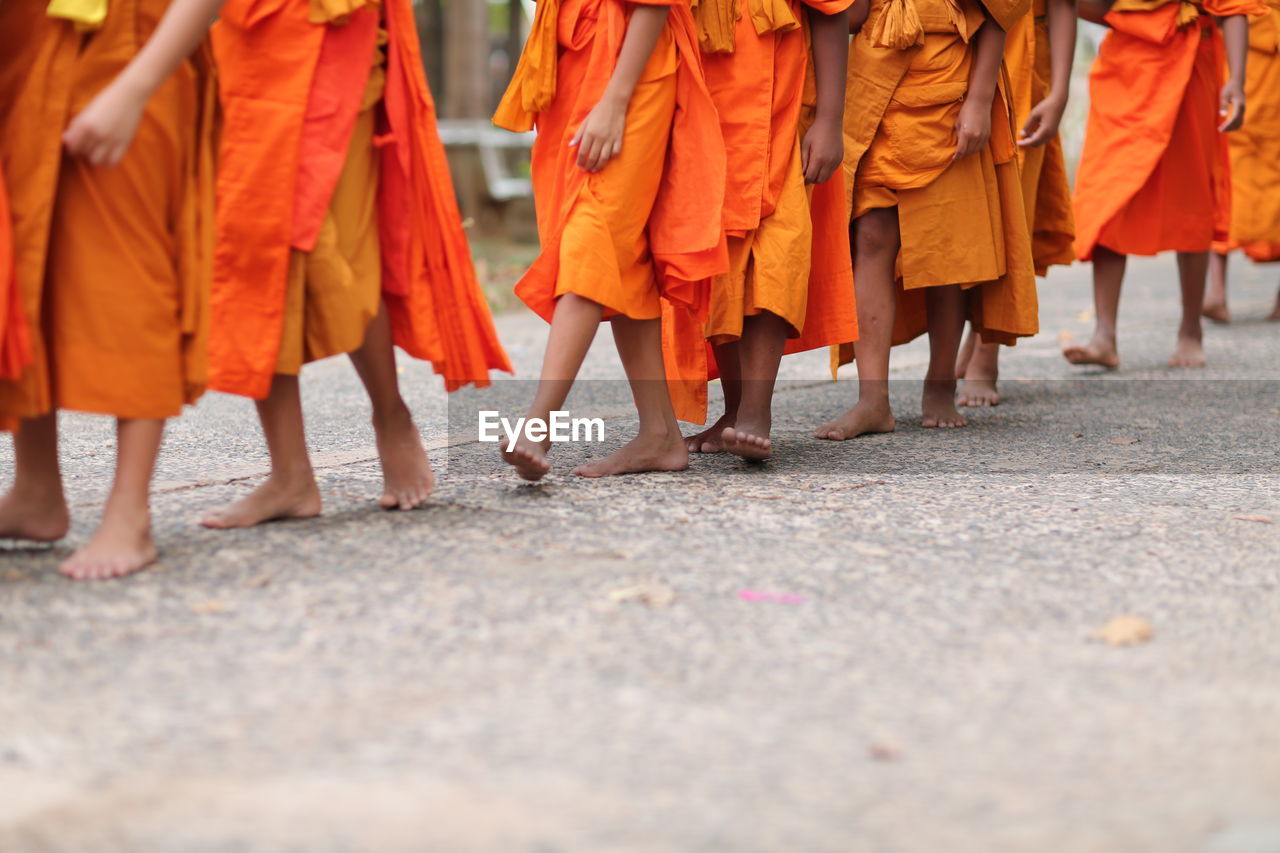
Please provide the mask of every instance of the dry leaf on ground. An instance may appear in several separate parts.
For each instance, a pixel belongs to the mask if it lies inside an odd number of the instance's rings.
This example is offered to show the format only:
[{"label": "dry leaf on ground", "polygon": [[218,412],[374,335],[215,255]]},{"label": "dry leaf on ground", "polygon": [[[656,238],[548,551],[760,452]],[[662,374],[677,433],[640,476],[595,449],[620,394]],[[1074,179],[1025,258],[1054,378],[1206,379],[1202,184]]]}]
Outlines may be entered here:
[{"label": "dry leaf on ground", "polygon": [[215,614],[227,612],[229,609],[227,603],[221,600],[214,599],[206,601],[195,603],[190,606],[190,612],[198,614]]},{"label": "dry leaf on ground", "polygon": [[1272,524],[1274,523],[1273,519],[1267,516],[1259,515],[1249,515],[1240,515],[1234,516],[1235,520],[1268,524]]},{"label": "dry leaf on ground", "polygon": [[617,602],[638,601],[645,604],[652,609],[660,609],[670,606],[676,599],[676,593],[670,586],[659,582],[649,582],[611,591],[608,596],[610,601]]},{"label": "dry leaf on ground", "polygon": [[1139,439],[1130,437],[1122,437],[1120,438],[1115,438],[1110,440],[1109,443],[1115,445],[1130,445],[1139,442]]},{"label": "dry leaf on ground", "polygon": [[1148,620],[1134,615],[1126,614],[1112,618],[1108,623],[1093,634],[1092,638],[1113,646],[1125,646],[1141,644],[1150,641],[1154,634],[1153,626]]}]

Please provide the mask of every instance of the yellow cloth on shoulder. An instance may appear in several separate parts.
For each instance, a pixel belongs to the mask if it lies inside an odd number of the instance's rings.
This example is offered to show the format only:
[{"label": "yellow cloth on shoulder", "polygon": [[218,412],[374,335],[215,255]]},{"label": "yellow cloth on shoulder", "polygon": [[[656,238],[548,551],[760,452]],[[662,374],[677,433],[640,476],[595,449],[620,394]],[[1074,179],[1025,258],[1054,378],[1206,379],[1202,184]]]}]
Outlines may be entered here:
[{"label": "yellow cloth on shoulder", "polygon": [[77,29],[83,31],[100,29],[106,18],[108,10],[108,0],[50,0],[45,13],[50,17],[66,19],[75,23]]}]

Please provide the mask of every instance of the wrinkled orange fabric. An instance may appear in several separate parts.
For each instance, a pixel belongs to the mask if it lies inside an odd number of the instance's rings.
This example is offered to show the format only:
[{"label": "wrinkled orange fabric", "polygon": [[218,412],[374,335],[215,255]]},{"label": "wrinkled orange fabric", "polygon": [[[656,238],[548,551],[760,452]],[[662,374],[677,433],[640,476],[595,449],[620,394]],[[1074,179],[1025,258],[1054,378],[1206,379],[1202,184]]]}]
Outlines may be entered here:
[{"label": "wrinkled orange fabric", "polygon": [[1265,8],[1256,0],[1208,0],[1200,4],[1154,0],[1124,0],[1113,6],[1106,19],[1111,28],[1104,38],[1090,74],[1091,103],[1084,145],[1077,173],[1074,206],[1077,227],[1076,256],[1089,261],[1097,244],[1123,254],[1149,255],[1164,251],[1208,252],[1213,241],[1226,239],[1231,207],[1227,139],[1216,130],[1224,59],[1223,39],[1212,17],[1258,13]]},{"label": "wrinkled orange fabric", "polygon": [[[708,52],[706,46],[725,39],[709,35],[699,20],[704,68],[725,143],[728,167],[723,219],[728,238],[730,269],[713,282],[709,319],[699,333],[668,343],[667,358],[685,358],[679,351],[736,340],[741,334],[745,317],[767,311],[785,320],[790,328],[788,353],[856,339],[857,329],[842,173],[838,173],[821,187],[806,188],[800,164],[800,141],[812,120],[816,97],[805,5],[829,15],[847,9],[850,0],[783,0],[783,8],[767,19],[753,13],[753,0],[732,0],[738,11],[727,49]],[[712,356],[707,355],[708,380],[717,376]]]},{"label": "wrinkled orange fabric", "polygon": [[[850,208],[853,219],[874,208],[897,207],[902,244],[898,264],[899,289],[893,343],[904,343],[927,331],[924,287],[960,284],[970,292],[970,319],[985,341],[1009,344],[1038,331],[1038,308],[1026,215],[1019,174],[1007,83],[1002,81],[993,103],[991,141],[983,151],[954,162],[954,127],[968,84],[973,52],[969,41],[983,21],[982,10],[973,1],[917,0],[914,11],[924,34],[919,44],[903,49],[877,46],[868,26],[852,41],[845,125],[845,172],[851,186]],[[1029,0],[986,5],[994,20],[1007,25],[1028,14]],[[885,12],[892,0],[874,0],[868,22]],[[833,356],[840,364],[852,359],[852,346],[842,346]]]},{"label": "wrinkled orange fabric", "polygon": [[[1070,265],[1075,259],[1073,248],[1074,226],[1070,188],[1061,138],[1057,135],[1046,145],[1029,148],[1018,147],[1023,192],[1032,242],[1032,251],[1037,275],[1045,275],[1051,265]],[[1048,26],[1044,0],[1033,0],[1032,13],[1020,19],[1006,35],[1005,65],[1009,76],[1015,128],[1022,128],[1033,108],[1049,95],[1052,79],[1052,62]]]},{"label": "wrinkled orange fabric", "polygon": [[[213,32],[224,118],[218,182],[218,242],[215,257],[210,343],[211,387],[260,399],[268,393],[280,350],[292,250],[311,248],[342,169],[369,72],[367,45],[335,21],[344,20],[365,4],[300,0],[230,0]],[[412,6],[408,0],[389,0],[381,9],[387,36],[386,80],[375,144],[379,147],[378,218],[383,294],[396,344],[412,356],[431,361],[449,391],[470,383],[488,385],[490,370],[510,370],[474,272],[421,63]],[[334,69],[363,69],[349,76]]]},{"label": "wrinkled orange fabric", "polygon": [[[602,95],[615,66],[628,21],[627,5],[619,0],[563,0],[551,18],[548,7],[539,8],[523,59],[493,120],[501,127],[525,131],[534,122],[539,132],[532,151],[532,175],[542,253],[515,287],[517,295],[534,311],[550,322],[557,297],[570,292],[604,305],[606,318],[619,314],[638,319],[664,318],[664,338],[682,335],[708,315],[711,278],[727,269],[725,239],[718,215],[724,194],[725,168],[724,147],[699,56],[693,19],[686,0],[653,5],[671,5],[668,21],[629,104],[623,151],[599,172],[590,175],[576,165],[577,150],[567,144]],[[677,416],[689,421],[705,417],[705,351],[698,351],[687,362],[668,360],[666,367]],[[528,61],[530,51],[541,51],[553,36],[560,48],[554,72]],[[529,111],[528,92],[553,92],[541,110]]]},{"label": "wrinkled orange fabric", "polygon": [[159,419],[177,415],[204,390],[209,257],[212,226],[212,136],[214,101],[207,54],[201,53],[181,66],[150,98],[129,151],[116,168],[95,168],[64,154],[60,135],[71,119],[132,60],[166,11],[168,0],[122,0],[113,3],[100,31],[84,35],[70,22],[48,17],[41,3],[0,2],[0,160],[10,193],[17,285],[30,340],[31,361],[16,380],[0,381],[0,417],[10,426],[18,419],[68,409],[133,418]]},{"label": "wrinkled orange fabric", "polygon": [[15,380],[31,360],[31,347],[20,295],[15,275],[11,220],[7,192],[1,172],[0,174],[0,379]]},{"label": "wrinkled orange fabric", "polygon": [[1233,200],[1229,243],[1215,245],[1215,250],[1223,252],[1239,247],[1255,262],[1280,261],[1280,11],[1272,7],[1267,14],[1250,19],[1249,53],[1246,70],[1246,122],[1240,129],[1227,135],[1230,155]]}]

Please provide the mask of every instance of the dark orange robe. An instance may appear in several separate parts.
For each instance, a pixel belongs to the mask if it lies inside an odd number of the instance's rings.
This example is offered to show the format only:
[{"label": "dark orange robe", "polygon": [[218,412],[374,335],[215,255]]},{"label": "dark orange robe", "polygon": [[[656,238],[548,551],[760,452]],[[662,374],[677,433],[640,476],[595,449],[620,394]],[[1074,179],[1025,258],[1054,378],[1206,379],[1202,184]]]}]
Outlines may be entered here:
[{"label": "dark orange robe", "polygon": [[1074,204],[1077,227],[1076,254],[1082,260],[1091,260],[1095,246],[1101,245],[1121,254],[1152,255],[1162,251],[1202,252],[1227,237],[1231,206],[1227,138],[1217,131],[1224,51],[1221,35],[1212,17],[1261,12],[1259,0],[1209,0],[1195,4],[1178,0],[1119,0],[1105,18],[1111,28],[1102,41],[1090,75],[1091,102],[1084,147],[1078,169]]},{"label": "dark orange robe", "polygon": [[0,163],[10,192],[17,285],[32,357],[17,379],[0,381],[0,416],[6,423],[63,408],[133,418],[159,419],[176,415],[203,392],[206,377],[205,340],[212,209],[212,132],[215,101],[206,53],[184,63],[149,99],[132,145],[119,166],[98,169],[63,153],[61,134],[70,121],[134,58],[168,8],[168,0],[112,2],[102,28],[88,35],[70,22],[46,16],[44,2],[0,2]]},{"label": "dark orange robe", "polygon": [[[680,357],[671,350],[729,342],[741,336],[744,318],[766,310],[786,321],[790,329],[787,352],[796,352],[856,339],[857,327],[842,171],[819,187],[806,188],[801,169],[800,144],[812,121],[816,100],[806,6],[830,15],[848,8],[848,0],[703,0],[697,10],[704,67],[726,146],[728,170],[723,214],[730,259],[730,271],[714,280],[709,318],[698,335],[694,331],[668,348],[668,357]],[[708,358],[708,380],[716,376],[713,359]]]},{"label": "dark orange robe", "polygon": [[[606,317],[621,315],[637,319],[656,319],[668,313],[663,332],[668,339],[704,319],[709,309],[712,278],[728,269],[725,242],[719,215],[724,194],[725,154],[716,114],[703,74],[688,0],[652,3],[671,6],[668,20],[629,103],[622,153],[593,175],[576,166],[577,150],[567,144],[602,95],[613,72],[629,18],[628,4],[615,0],[540,0],[531,33],[511,84],[493,120],[511,130],[539,129],[532,153],[532,175],[542,253],[515,287],[517,295],[534,311],[550,322],[557,298],[571,292],[604,306]],[[689,361],[666,360],[676,412],[683,420],[705,417],[705,349],[689,353]]]},{"label": "dark orange robe", "polygon": [[[1037,275],[1045,275],[1051,265],[1070,265],[1075,259],[1073,250],[1074,226],[1070,186],[1060,134],[1056,136],[1044,146],[1018,148],[1023,190],[1032,242],[1032,252]],[[1006,34],[1005,64],[1009,76],[1015,127],[1022,128],[1034,107],[1050,94],[1052,79],[1052,59],[1045,0],[1033,0],[1031,13],[1019,20]]]},{"label": "dark orange robe", "polygon": [[469,383],[486,386],[490,369],[510,370],[474,272],[421,64],[412,7],[407,0],[389,0],[380,19],[362,5],[303,0],[230,0],[213,34],[224,117],[218,181],[218,236],[215,256],[210,339],[210,387],[257,398],[265,397],[279,365],[289,303],[291,266],[297,264],[296,252],[317,253],[325,245],[324,225],[348,162],[348,146],[364,111],[379,23],[386,33],[385,86],[377,113],[376,212],[382,298],[387,306],[395,343],[412,356],[431,361],[450,391]]},{"label": "dark orange robe", "polygon": [[[985,341],[1009,344],[1038,331],[1038,305],[1007,83],[1002,82],[992,106],[992,136],[986,149],[953,162],[956,120],[968,86],[973,54],[970,40],[983,21],[982,9],[972,0],[873,0],[867,22],[851,45],[845,125],[845,170],[851,185],[850,208],[854,219],[875,208],[897,207],[901,244],[898,266],[899,284],[893,343],[906,343],[928,330],[923,288],[959,284],[969,292],[970,321]],[[994,20],[1007,30],[1028,13],[1030,0],[984,3]],[[837,354],[840,364],[852,359],[852,347],[843,346]]]},{"label": "dark orange robe", "polygon": [[11,221],[7,192],[0,172],[0,379],[16,380],[31,360],[30,342],[15,273]]},{"label": "dark orange robe", "polygon": [[1238,247],[1255,262],[1280,261],[1280,9],[1271,8],[1266,14],[1251,18],[1246,80],[1246,122],[1240,129],[1228,135],[1231,168],[1233,200],[1229,243],[1216,245],[1215,250],[1225,252]]}]

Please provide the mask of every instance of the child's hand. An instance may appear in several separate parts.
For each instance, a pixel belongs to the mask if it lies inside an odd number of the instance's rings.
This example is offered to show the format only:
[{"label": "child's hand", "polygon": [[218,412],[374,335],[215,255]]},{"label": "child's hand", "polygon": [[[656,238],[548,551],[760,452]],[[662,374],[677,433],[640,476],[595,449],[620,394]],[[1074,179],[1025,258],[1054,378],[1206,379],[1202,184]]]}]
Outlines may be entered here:
[{"label": "child's hand", "polygon": [[114,166],[120,162],[131,144],[142,116],[147,99],[144,95],[129,89],[118,81],[111,84],[92,100],[90,104],[73,119],[63,135],[64,146],[71,154],[83,158],[95,166]]},{"label": "child's hand", "polygon": [[1044,146],[1057,135],[1065,107],[1065,100],[1046,98],[1033,107],[1026,122],[1019,133],[1018,146],[1027,148]]},{"label": "child's hand", "polygon": [[802,169],[805,181],[811,184],[825,183],[843,163],[843,133],[840,123],[820,120],[815,122],[803,138],[801,147]]},{"label": "child's hand", "polygon": [[569,144],[579,148],[577,164],[587,172],[598,172],[613,158],[621,153],[625,130],[626,104],[617,102],[605,96],[588,114]]},{"label": "child's hand", "polygon": [[1238,81],[1228,81],[1221,91],[1220,115],[1225,119],[1219,127],[1219,132],[1228,132],[1236,130],[1243,125],[1245,116],[1245,95],[1243,87]]},{"label": "child's hand", "polygon": [[985,148],[989,141],[991,133],[991,105],[982,103],[980,99],[967,98],[962,105],[956,124],[956,132],[957,146],[953,161],[978,152]]}]

